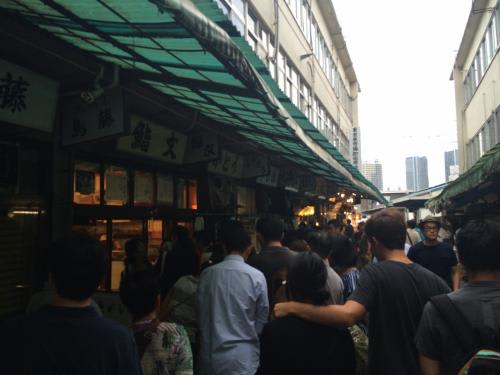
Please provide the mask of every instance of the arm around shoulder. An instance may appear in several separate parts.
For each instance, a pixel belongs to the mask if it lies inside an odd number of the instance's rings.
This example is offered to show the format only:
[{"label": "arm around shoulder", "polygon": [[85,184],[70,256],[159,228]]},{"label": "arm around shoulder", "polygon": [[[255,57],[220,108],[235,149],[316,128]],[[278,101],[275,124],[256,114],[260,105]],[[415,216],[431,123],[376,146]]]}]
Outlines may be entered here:
[{"label": "arm around shoulder", "polygon": [[363,305],[355,301],[349,300],[343,305],[337,305],[319,306],[301,303],[299,302],[290,302],[275,304],[274,313],[277,318],[283,317],[289,315],[295,315],[301,318],[325,325],[343,328],[344,327],[350,327],[363,318],[367,311]]}]

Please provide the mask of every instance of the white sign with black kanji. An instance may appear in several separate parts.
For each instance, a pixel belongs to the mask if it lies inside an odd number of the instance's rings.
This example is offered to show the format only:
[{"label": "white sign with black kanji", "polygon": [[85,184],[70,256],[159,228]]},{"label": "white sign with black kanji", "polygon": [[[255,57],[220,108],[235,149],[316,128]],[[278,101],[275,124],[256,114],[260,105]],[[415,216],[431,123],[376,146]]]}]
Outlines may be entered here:
[{"label": "white sign with black kanji", "polygon": [[157,124],[141,117],[133,115],[130,120],[130,135],[119,138],[117,142],[117,149],[126,152],[148,157],[173,164],[181,164],[183,163],[187,142],[187,136],[183,134]]}]

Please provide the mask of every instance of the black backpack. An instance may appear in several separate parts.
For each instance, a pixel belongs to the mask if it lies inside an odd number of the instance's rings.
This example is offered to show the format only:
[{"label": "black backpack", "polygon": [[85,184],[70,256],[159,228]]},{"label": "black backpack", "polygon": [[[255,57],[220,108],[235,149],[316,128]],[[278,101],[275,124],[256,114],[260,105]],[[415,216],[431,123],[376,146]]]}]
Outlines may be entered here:
[{"label": "black backpack", "polygon": [[463,314],[446,294],[432,297],[431,302],[448,326],[450,330],[454,335],[459,345],[467,355],[462,360],[460,369],[457,375],[481,375],[500,374],[500,330],[493,335],[489,335],[476,331]]}]

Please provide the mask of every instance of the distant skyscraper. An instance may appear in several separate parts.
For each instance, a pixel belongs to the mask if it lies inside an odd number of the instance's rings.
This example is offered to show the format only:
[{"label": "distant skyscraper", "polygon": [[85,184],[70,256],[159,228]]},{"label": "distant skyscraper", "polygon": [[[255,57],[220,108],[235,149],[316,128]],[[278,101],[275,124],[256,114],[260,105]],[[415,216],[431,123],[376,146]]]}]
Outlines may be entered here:
[{"label": "distant skyscraper", "polygon": [[458,166],[459,162],[458,157],[458,150],[451,150],[453,151],[448,151],[444,153],[445,163],[445,181],[448,182],[451,180],[454,180],[457,176],[456,172],[457,168],[454,166]]},{"label": "distant skyscraper", "polygon": [[428,166],[426,157],[413,157],[406,157],[406,179],[407,189],[410,191],[418,191],[429,187],[428,176]]},{"label": "distant skyscraper", "polygon": [[378,160],[373,163],[362,163],[361,173],[381,191],[383,190],[383,181],[382,168],[382,164],[378,163]]}]

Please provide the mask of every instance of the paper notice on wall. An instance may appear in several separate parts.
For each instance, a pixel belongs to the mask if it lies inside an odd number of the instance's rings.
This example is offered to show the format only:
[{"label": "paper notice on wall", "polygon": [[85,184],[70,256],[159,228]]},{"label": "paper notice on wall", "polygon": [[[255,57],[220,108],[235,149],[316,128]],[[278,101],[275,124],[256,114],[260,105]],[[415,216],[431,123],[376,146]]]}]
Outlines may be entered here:
[{"label": "paper notice on wall", "polygon": [[134,196],[134,203],[153,204],[154,187],[153,182],[153,178],[152,174],[148,173],[135,173]]},{"label": "paper notice on wall", "polygon": [[127,176],[125,173],[121,173],[117,174],[109,173],[106,177],[106,192],[105,196],[106,200],[118,200],[127,201]]},{"label": "paper notice on wall", "polygon": [[95,194],[95,173],[91,171],[79,170],[75,170],[75,192],[85,195]]},{"label": "paper notice on wall", "polygon": [[157,203],[165,205],[173,205],[174,201],[174,182],[172,176],[167,176],[157,175]]}]

